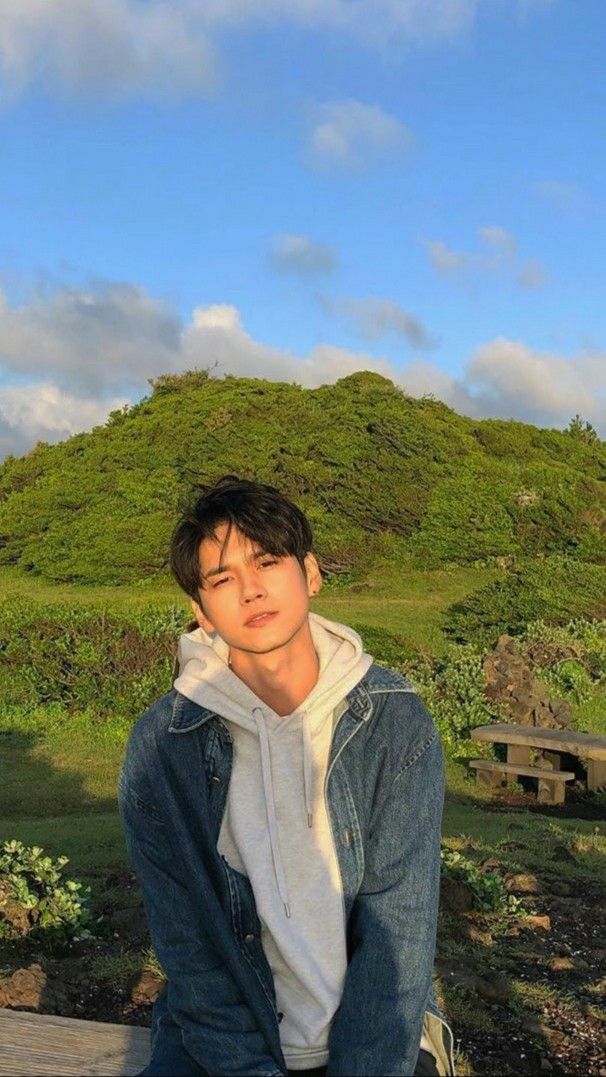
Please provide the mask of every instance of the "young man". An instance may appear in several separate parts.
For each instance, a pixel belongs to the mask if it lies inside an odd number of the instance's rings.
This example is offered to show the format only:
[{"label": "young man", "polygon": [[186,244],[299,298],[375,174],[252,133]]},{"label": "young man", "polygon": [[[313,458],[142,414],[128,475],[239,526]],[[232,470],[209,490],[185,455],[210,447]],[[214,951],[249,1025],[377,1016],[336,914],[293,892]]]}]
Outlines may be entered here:
[{"label": "young man", "polygon": [[452,1074],[452,1036],[436,1008],[431,989],[439,888],[440,825],[443,795],[443,758],[433,721],[405,677],[376,665],[353,630],[309,612],[309,599],[322,585],[308,521],[298,507],[273,487],[227,475],[204,493],[175,528],[170,566],[191,600],[198,627],[180,637],[178,674],[172,691],[152,705],[133,729],[120,782],[120,806],[128,849],[142,889],[152,942],[169,981],[153,1010],[152,1058],[145,1075],[228,1075],[249,1077]]}]

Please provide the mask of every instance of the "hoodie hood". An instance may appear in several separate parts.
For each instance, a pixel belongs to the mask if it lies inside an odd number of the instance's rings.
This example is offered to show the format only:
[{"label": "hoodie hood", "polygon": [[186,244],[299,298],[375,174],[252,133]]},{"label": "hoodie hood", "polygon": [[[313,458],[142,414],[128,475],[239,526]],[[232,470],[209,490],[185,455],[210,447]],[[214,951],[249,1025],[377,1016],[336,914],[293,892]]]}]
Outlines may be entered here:
[{"label": "hoodie hood", "polygon": [[364,652],[361,637],[353,629],[310,612],[308,616],[312,638],[319,661],[319,677],[312,690],[291,715],[279,716],[265,703],[233,672],[228,664],[229,647],[217,633],[210,634],[200,627],[180,637],[177,657],[178,673],[173,686],[189,699],[212,710],[229,721],[251,728],[251,715],[254,708],[261,707],[272,726],[281,724],[302,711],[325,715],[348,694],[364,675],[372,663],[372,657]]},{"label": "hoodie hood", "polygon": [[[305,812],[308,828],[313,826],[313,783],[321,776],[314,773],[314,739],[330,748],[330,738],[319,736],[337,708],[368,670],[374,659],[364,651],[361,638],[353,629],[310,612],[308,616],[313,643],[319,660],[319,678],[308,695],[290,715],[280,716],[254,693],[228,666],[229,647],[220,636],[208,634],[200,627],[181,636],[178,651],[178,675],[173,686],[183,695],[257,738],[269,838],[276,884],[287,916],[291,914],[288,890],[281,856],[272,770],[272,741],[294,732],[301,756],[304,798],[301,810]],[[316,769],[326,770],[327,758],[323,758],[321,768],[316,758]]]}]

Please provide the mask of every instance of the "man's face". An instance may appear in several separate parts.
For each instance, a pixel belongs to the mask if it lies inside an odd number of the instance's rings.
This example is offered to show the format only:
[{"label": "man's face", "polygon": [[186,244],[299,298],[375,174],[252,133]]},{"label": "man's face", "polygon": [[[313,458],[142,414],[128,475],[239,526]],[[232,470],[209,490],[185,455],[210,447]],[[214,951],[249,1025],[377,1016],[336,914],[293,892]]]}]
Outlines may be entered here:
[{"label": "man's face", "polygon": [[305,574],[294,555],[278,557],[257,548],[237,527],[232,527],[228,542],[223,546],[228,528],[228,524],[220,524],[216,532],[216,539],[204,539],[200,546],[199,555],[203,584],[201,591],[201,605],[192,603],[199,624],[208,632],[216,631],[231,648],[259,654],[267,653],[287,644],[306,625],[309,609],[309,595],[320,590],[321,579],[316,559],[311,553],[305,559]]}]

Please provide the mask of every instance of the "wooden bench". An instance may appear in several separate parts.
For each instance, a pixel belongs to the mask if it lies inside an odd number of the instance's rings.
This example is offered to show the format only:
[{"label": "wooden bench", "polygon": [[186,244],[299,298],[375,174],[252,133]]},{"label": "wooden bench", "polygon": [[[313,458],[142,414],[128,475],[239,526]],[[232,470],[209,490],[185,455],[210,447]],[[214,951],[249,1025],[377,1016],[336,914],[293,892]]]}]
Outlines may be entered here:
[{"label": "wooden bench", "polygon": [[[478,779],[490,785],[500,786],[508,775],[536,777],[539,783],[538,798],[543,803],[562,804],[565,798],[565,782],[574,779],[574,772],[561,770],[561,757],[563,753],[574,755],[581,760],[587,768],[587,788],[592,792],[606,787],[606,738],[567,730],[557,730],[531,726],[522,726],[504,723],[497,723],[490,725],[477,727],[470,732],[471,739],[483,742],[500,743],[507,745],[507,764],[488,760],[472,760],[469,765],[477,771]],[[531,762],[531,752],[537,756],[535,763]]]},{"label": "wooden bench", "polygon": [[75,1075],[79,1077],[133,1077],[146,1067],[150,1054],[150,1032],[146,1028],[97,1022],[5,1009],[0,1009],[0,1076],[7,1077],[68,1077]]},{"label": "wooden bench", "polygon": [[507,780],[508,776],[526,776],[538,779],[538,788],[537,799],[543,803],[554,804],[563,803],[565,799],[565,782],[573,780],[575,776],[574,772],[538,768],[521,764],[503,763],[496,761],[482,759],[469,761],[469,766],[477,771],[478,782],[494,788],[502,786]]}]

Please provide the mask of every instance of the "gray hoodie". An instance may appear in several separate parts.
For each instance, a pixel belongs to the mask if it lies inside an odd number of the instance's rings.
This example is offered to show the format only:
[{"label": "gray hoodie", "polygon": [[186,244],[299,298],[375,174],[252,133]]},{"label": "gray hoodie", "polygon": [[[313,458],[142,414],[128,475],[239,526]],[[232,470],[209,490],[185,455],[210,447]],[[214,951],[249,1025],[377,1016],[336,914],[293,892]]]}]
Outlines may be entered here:
[{"label": "gray hoodie", "polygon": [[334,725],[345,708],[344,699],[372,665],[372,657],[364,652],[360,636],[350,628],[310,612],[310,630],[319,661],[319,678],[312,690],[292,714],[280,717],[228,668],[228,646],[218,635],[210,636],[200,628],[182,636],[179,645],[179,673],[174,687],[188,698],[216,712],[228,723],[234,744],[233,769],[217,848],[232,867],[249,877],[262,927],[261,941],[274,978],[278,1008],[284,1015],[280,1028],[282,1047],[289,1069],[307,1069],[327,1064],[329,1028],[340,1001],[347,964],[342,883],[325,800],[326,773]]}]

